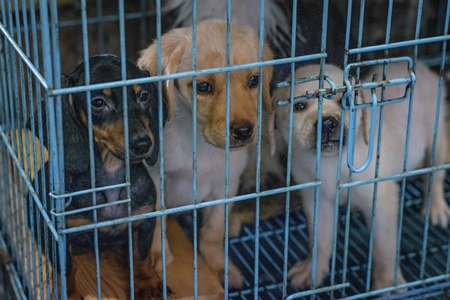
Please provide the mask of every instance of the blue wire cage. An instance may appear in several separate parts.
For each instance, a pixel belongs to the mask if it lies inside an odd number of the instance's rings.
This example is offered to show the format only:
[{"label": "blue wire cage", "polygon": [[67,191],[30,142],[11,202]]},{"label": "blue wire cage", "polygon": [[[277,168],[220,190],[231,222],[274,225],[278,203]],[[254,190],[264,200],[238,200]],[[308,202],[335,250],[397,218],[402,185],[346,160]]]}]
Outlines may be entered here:
[{"label": "blue wire cage", "polygon": [[[166,80],[200,75],[198,70],[175,75],[159,75],[136,81],[128,80],[69,88],[62,87],[61,76],[94,54],[111,53],[135,63],[141,51],[172,27],[180,25],[180,16],[185,13],[195,32],[197,19],[202,17],[201,1],[116,1],[0,0],[0,276],[1,282],[0,299],[50,299],[59,295],[65,300],[66,280],[64,270],[59,277],[46,257],[51,256],[64,267],[67,236],[79,232],[165,215],[175,215],[197,252],[198,210],[216,204],[234,205],[239,208],[226,213],[226,220],[234,214],[248,214],[251,220],[243,225],[239,236],[225,239],[225,251],[242,273],[245,285],[240,289],[224,287],[219,297],[227,299],[364,299],[380,296],[382,291],[370,291],[370,231],[359,213],[349,213],[344,207],[339,211],[333,267],[334,271],[319,288],[300,290],[289,285],[287,270],[296,262],[309,255],[309,240],[305,217],[294,196],[297,190],[320,186],[320,181],[296,184],[287,175],[283,183],[264,191],[260,190],[259,173],[264,156],[257,154],[255,179],[258,189],[232,197],[155,212],[141,216],[66,228],[63,220],[69,213],[64,210],[73,195],[64,190],[62,110],[61,101],[63,96],[72,93],[89,93],[93,90],[152,82],[158,84],[160,102],[163,97],[162,83]],[[283,79],[294,69],[312,63],[332,63],[342,68],[347,78],[358,78],[365,66],[403,60],[413,66],[419,58],[440,74],[441,83],[439,89],[442,94],[450,58],[447,47],[450,12],[450,1],[369,1],[247,0],[247,5],[259,5],[260,39],[265,39],[276,55],[274,59],[249,66],[231,66],[201,71],[205,73],[230,72],[244,68],[274,66],[273,90],[287,83]],[[450,254],[448,229],[429,225],[420,214],[423,191],[422,183],[404,173],[390,179],[402,180],[401,240],[397,258],[405,276],[407,292],[384,297],[391,299],[442,299],[450,296]],[[296,101],[324,100],[336,93],[351,94],[357,89],[370,89],[376,86],[360,86],[358,81],[332,82],[323,74],[323,66],[313,79],[321,86],[327,81],[332,90],[318,89],[317,93]],[[288,20],[287,28],[271,37],[264,24],[267,8],[275,2]],[[191,272],[187,275],[193,279],[192,298],[199,298],[198,256],[194,255]],[[100,269],[101,255],[97,249],[95,253],[96,272],[93,281],[100,299],[102,293]],[[229,24],[233,22],[232,1],[228,0],[223,15]],[[410,78],[398,78],[390,83],[414,86],[415,78],[412,71]],[[450,165],[440,165],[420,170],[425,173],[448,169]],[[450,200],[450,177],[446,176],[445,197]],[[163,257],[162,283],[167,286],[166,264]],[[42,123],[48,124],[48,141],[43,140]],[[168,289],[164,289],[162,298],[177,299]],[[46,101],[46,118],[42,118],[41,101]],[[134,298],[131,278],[127,296]],[[30,223],[36,223],[45,230],[37,232]],[[50,177],[41,174],[47,162]],[[37,127],[26,125],[29,119],[36,120]],[[256,142],[258,154],[262,146],[261,138]],[[53,210],[47,210],[47,200],[54,204]],[[358,110],[343,103],[343,110]],[[172,2],[182,7],[177,10],[170,6]],[[96,193],[97,186],[83,193]],[[384,290],[394,291],[400,287],[392,286]],[[291,164],[289,157],[286,163],[289,171]],[[85,208],[92,211],[98,208],[94,206]],[[133,258],[125,258],[133,266]],[[197,180],[193,166],[193,181]],[[276,200],[266,200],[277,195]]]}]

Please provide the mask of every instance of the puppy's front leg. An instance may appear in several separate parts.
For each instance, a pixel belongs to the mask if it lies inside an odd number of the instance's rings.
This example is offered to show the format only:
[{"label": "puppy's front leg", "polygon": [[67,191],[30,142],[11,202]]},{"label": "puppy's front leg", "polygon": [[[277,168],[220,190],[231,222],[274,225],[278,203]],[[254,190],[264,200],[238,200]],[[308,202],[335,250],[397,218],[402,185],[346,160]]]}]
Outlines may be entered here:
[{"label": "puppy's front leg", "polygon": [[[206,262],[219,279],[224,282],[225,259],[224,252],[224,246],[223,241],[224,237],[225,215],[225,205],[218,205],[210,207],[204,209],[203,214],[203,225],[200,231],[199,242],[199,250]],[[228,259],[228,282],[230,287],[242,288],[243,284],[243,279],[239,269]]]},{"label": "puppy's front leg", "polygon": [[[161,299],[163,295],[163,285],[160,277],[152,266],[152,262],[151,253],[149,253],[151,238],[148,234],[148,231],[153,229],[152,220],[144,220],[141,224],[142,228],[133,233],[133,252],[134,274],[134,290],[136,299]],[[167,290],[170,294],[170,289]]]},{"label": "puppy's front leg", "polygon": [[[152,265],[154,269],[158,271],[162,271],[163,264],[162,253],[162,231],[163,229],[166,233],[166,226],[162,229],[162,224],[161,218],[165,218],[167,220],[166,216],[156,217],[155,230],[155,234],[154,234],[151,248],[152,258]],[[174,260],[173,253],[172,255],[167,239],[166,235],[165,243],[166,265],[170,264]]]},{"label": "puppy's front leg", "polygon": [[[378,193],[376,207],[374,229],[373,259],[372,278],[372,290],[393,286],[395,268],[397,232],[398,232],[398,218],[399,188],[396,182],[390,181],[378,183]],[[365,216],[368,227],[371,223],[372,203],[373,189],[368,189],[361,186],[357,195],[361,199],[358,203]],[[397,284],[402,284],[406,282],[399,267],[398,269],[397,278]],[[394,291],[400,293],[406,291],[404,289]]]},{"label": "puppy's front leg", "polygon": [[332,239],[334,219],[334,207],[333,200],[323,197],[320,198],[318,228],[317,236],[314,236],[313,227],[314,217],[314,189],[310,188],[311,189],[302,190],[303,206],[308,222],[309,241],[310,253],[307,259],[298,262],[288,270],[288,276],[291,285],[301,289],[311,287],[312,263],[312,253],[313,239],[317,238],[316,274],[315,283],[316,287],[321,285],[324,279],[329,274],[329,262],[331,257],[332,247]]}]

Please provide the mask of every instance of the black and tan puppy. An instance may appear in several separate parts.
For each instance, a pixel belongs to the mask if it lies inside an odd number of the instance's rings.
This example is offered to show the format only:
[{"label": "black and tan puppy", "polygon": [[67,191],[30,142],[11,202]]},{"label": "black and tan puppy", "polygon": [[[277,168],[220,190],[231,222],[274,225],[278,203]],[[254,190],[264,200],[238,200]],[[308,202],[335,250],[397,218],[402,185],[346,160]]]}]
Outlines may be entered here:
[{"label": "black and tan puppy", "polygon": [[[69,193],[126,183],[126,153],[124,111],[124,103],[128,117],[128,152],[130,167],[130,181],[129,194],[126,187],[113,187],[94,192],[88,192],[66,199],[66,211],[90,208],[82,212],[66,215],[65,219],[67,228],[93,224],[96,216],[98,222],[113,220],[154,211],[155,207],[156,193],[155,187],[143,164],[143,160],[152,165],[157,161],[159,152],[158,127],[158,103],[157,90],[154,84],[134,84],[126,87],[126,99],[123,99],[123,87],[117,87],[91,91],[88,99],[88,92],[80,92],[62,96],[64,149],[64,173],[65,191]],[[134,282],[135,298],[140,299],[161,298],[162,285],[160,278],[151,266],[151,256],[149,252],[153,235],[155,218],[132,222],[133,240]],[[76,267],[72,259],[72,255],[94,251],[94,233],[92,229],[67,235],[67,292],[70,299],[80,298],[75,281]],[[89,58],[90,74],[90,83],[95,84],[122,80],[121,59],[112,55],[100,55]],[[98,243],[100,252],[106,249],[117,249],[120,253],[124,251],[124,264],[128,264],[128,222],[98,228]],[[67,76],[63,76],[63,87],[85,86],[85,64],[81,63]],[[148,73],[140,70],[132,63],[126,61],[126,79],[149,77]],[[89,130],[92,130],[94,172],[95,184],[91,178],[91,164],[89,146]],[[88,108],[89,104],[92,118],[92,129],[88,125]],[[47,163],[46,168],[46,185],[49,192],[49,168]],[[53,208],[51,199],[47,198],[47,211]],[[129,203],[115,204],[118,200],[132,199]],[[43,127],[45,145],[47,128]],[[101,206],[94,211],[93,207],[94,203]]]}]

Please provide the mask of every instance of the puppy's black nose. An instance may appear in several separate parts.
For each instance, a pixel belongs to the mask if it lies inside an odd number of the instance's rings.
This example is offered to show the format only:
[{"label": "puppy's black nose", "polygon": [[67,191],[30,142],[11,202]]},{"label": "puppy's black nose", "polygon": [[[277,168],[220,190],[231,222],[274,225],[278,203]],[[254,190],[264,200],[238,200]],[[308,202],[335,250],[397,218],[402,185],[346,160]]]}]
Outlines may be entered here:
[{"label": "puppy's black nose", "polygon": [[334,118],[330,117],[328,118],[323,118],[322,123],[322,134],[329,134],[334,132],[338,125],[338,121]]},{"label": "puppy's black nose", "polygon": [[138,156],[147,154],[150,150],[152,145],[152,143],[151,139],[147,136],[143,137],[139,137],[131,141],[130,146],[130,150],[134,153],[132,154],[138,155]]},{"label": "puppy's black nose", "polygon": [[253,125],[249,124],[247,124],[243,126],[238,125],[234,125],[230,126],[230,128],[231,136],[236,140],[244,141],[252,137],[253,131]]}]

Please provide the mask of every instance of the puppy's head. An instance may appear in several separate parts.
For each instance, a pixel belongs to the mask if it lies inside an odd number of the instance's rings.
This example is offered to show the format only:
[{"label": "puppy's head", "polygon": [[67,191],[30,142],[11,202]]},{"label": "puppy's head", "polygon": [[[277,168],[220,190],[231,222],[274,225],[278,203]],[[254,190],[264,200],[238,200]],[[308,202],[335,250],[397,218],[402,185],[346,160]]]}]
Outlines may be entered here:
[{"label": "puppy's head", "polygon": [[[255,141],[258,123],[257,121],[259,94],[259,82],[263,81],[262,88],[263,108],[269,115],[269,121],[274,110],[269,93],[269,86],[272,73],[272,67],[264,67],[261,74],[259,68],[244,69],[230,72],[229,96],[230,102],[229,127],[226,129],[226,110],[227,88],[226,73],[218,73],[197,76],[195,84],[192,77],[186,77],[167,81],[165,85],[169,110],[169,117],[174,111],[174,118],[179,114],[192,113],[193,100],[192,95],[193,89],[197,90],[197,120],[206,141],[215,146],[223,148],[226,144],[226,131],[229,130],[230,148],[238,148],[249,144]],[[226,23],[218,20],[209,20],[198,23],[197,30],[197,70],[222,67],[226,65]],[[192,28],[179,28],[164,34],[161,39],[162,59],[162,74],[170,74],[184,72],[192,70]],[[250,27],[231,25],[230,65],[236,65],[250,63],[258,61],[259,38]],[[142,51],[138,63],[139,68],[148,70],[152,75],[157,74],[157,43]],[[272,54],[269,48],[264,46],[264,60],[272,60]],[[272,132],[273,124],[270,123],[266,132]]]},{"label": "puppy's head", "polygon": [[[109,158],[115,157],[121,160],[125,159],[125,133],[124,110],[128,118],[129,146],[129,156],[132,163],[146,159],[150,159],[150,163],[155,163],[157,159],[159,150],[158,144],[158,105],[156,88],[152,83],[126,86],[126,94],[123,96],[122,87],[107,88],[91,91],[89,102],[87,92],[82,92],[69,94],[63,102],[65,155],[67,168],[84,168],[80,166],[80,154],[88,158],[88,106],[90,106],[92,121],[92,131],[96,146],[104,162]],[[120,58],[112,55],[100,55],[89,58],[90,76],[90,84],[95,84],[122,80]],[[64,77],[64,87],[85,86],[85,66],[82,62],[69,75]],[[130,79],[147,77],[148,73],[139,69],[132,63],[126,61],[126,79]]]},{"label": "puppy's head", "polygon": [[[346,140],[348,129],[348,114],[346,114],[344,129],[344,136],[340,137],[341,115],[342,111],[341,108],[342,94],[337,94],[333,100],[323,99],[322,114],[322,121],[321,125],[322,133],[321,137],[318,137],[318,100],[314,98],[294,104],[293,111],[293,125],[292,132],[293,146],[297,148],[315,153],[317,149],[317,138],[321,138],[321,151],[322,155],[329,156],[337,155],[340,141],[342,137],[343,146],[346,147]],[[288,142],[289,129],[290,109],[289,105],[283,105],[276,111],[276,123],[284,141]],[[319,81],[312,81],[304,83],[297,84],[294,89],[294,96],[296,97],[304,95],[308,92],[315,92],[319,87]],[[310,65],[298,68],[295,74],[296,79],[319,75],[319,65]],[[343,83],[343,70],[331,65],[325,65],[325,75],[329,76],[337,85]],[[278,88],[273,94],[274,101],[282,99],[289,99],[290,95],[290,87]],[[358,113],[359,118],[357,122],[357,127],[362,123],[363,113]],[[324,88],[329,88],[328,82],[324,81]],[[290,77],[286,80],[290,81]]]}]

